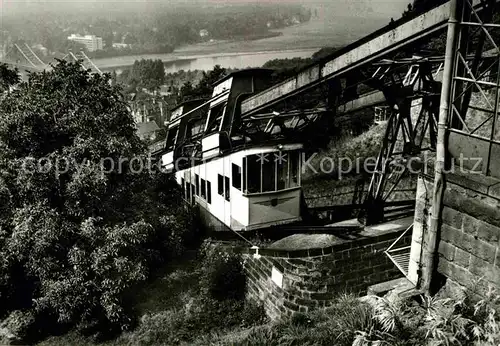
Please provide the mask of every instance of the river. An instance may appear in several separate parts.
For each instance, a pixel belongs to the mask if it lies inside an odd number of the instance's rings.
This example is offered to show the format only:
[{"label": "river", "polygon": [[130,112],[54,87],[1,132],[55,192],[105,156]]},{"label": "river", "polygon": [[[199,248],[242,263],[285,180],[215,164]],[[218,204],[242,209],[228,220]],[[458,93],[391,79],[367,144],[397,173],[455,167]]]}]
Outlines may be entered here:
[{"label": "river", "polygon": [[94,63],[101,69],[105,71],[116,70],[119,74],[124,67],[132,65],[135,60],[146,59],[160,59],[164,62],[166,74],[182,70],[211,70],[216,65],[220,65],[226,68],[234,68],[241,69],[249,67],[260,67],[269,60],[275,59],[296,58],[294,57],[305,58],[311,57],[313,53],[317,51],[317,48],[307,48],[309,49],[274,51],[252,52],[230,53],[218,53],[191,55],[165,54],[155,54],[136,56],[128,56],[99,59],[94,60]]}]

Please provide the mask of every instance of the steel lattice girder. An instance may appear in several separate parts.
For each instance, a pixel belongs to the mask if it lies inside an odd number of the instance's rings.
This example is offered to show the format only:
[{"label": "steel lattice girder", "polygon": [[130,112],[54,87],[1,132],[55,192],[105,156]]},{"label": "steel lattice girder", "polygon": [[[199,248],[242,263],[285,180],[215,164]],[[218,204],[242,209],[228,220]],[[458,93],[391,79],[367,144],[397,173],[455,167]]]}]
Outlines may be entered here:
[{"label": "steel lattice girder", "polygon": [[[422,62],[417,69],[410,65],[404,79],[399,79],[400,83],[389,84],[384,80],[388,75],[379,80],[374,80],[374,86],[381,89],[390,106],[394,111],[388,122],[386,131],[365,200],[365,208],[359,216],[367,225],[383,221],[384,213],[384,205],[386,201],[401,181],[407,175],[409,170],[404,161],[404,156],[414,156],[420,154],[423,149],[425,134],[429,131],[431,147],[436,143],[437,118],[439,110],[439,95],[440,83],[433,80],[432,69],[429,62]],[[422,108],[417,119],[413,122],[411,115],[411,101],[419,91],[422,96]],[[395,146],[401,136],[404,143],[401,151],[397,152]]]},{"label": "steel lattice girder", "polygon": [[[491,169],[492,164],[498,167],[497,161],[492,161],[494,147],[499,147],[500,143],[498,123],[500,84],[500,56],[499,23],[493,23],[493,12],[498,10],[496,0],[483,0],[490,10],[485,13],[478,13],[471,2],[467,0],[460,0],[459,5],[459,39],[454,48],[454,65],[451,89],[451,103],[449,113],[449,123],[450,143],[448,148],[452,157],[460,155],[482,159],[481,172],[486,175],[498,175],[498,168]],[[472,53],[477,57],[470,65],[464,57]],[[493,59],[481,59],[485,54],[491,55]],[[478,95],[472,104],[473,92]],[[475,30],[475,36],[470,34]],[[489,94],[488,89],[494,91]]]}]

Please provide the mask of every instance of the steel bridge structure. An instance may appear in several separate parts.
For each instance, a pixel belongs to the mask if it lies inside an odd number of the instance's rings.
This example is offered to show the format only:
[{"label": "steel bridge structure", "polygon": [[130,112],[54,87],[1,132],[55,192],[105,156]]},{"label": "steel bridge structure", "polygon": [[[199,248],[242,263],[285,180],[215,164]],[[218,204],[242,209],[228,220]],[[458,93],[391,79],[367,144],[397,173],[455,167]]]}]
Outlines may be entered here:
[{"label": "steel bridge structure", "polygon": [[[6,64],[14,68],[20,69],[27,72],[39,72],[52,69],[51,65],[43,61],[33,50],[27,43],[22,44],[14,43],[12,49],[18,52],[24,58],[16,62],[9,61],[5,61]],[[89,69],[93,73],[104,74],[85,53],[83,50],[79,52],[75,53],[70,50],[61,60],[68,60],[78,62],[85,69]]]}]

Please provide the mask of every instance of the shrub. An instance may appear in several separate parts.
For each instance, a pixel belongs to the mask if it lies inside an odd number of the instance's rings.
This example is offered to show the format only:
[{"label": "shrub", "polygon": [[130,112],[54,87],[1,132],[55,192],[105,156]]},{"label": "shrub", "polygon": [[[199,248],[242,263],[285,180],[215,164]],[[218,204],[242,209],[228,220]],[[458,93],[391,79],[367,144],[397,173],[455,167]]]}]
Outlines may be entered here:
[{"label": "shrub", "polygon": [[357,330],[361,329],[366,330],[372,328],[373,324],[372,317],[372,308],[367,304],[360,301],[353,296],[347,295],[336,298],[331,307],[322,310],[318,310],[305,314],[298,314],[294,315],[290,318],[281,320],[274,324],[253,328],[246,337],[234,344],[239,345],[328,345],[351,346]]},{"label": "shrub", "polygon": [[450,298],[430,297],[423,295],[421,304],[417,305],[413,300],[401,300],[398,296],[390,299],[377,297],[374,306],[374,324],[372,328],[358,331],[355,341],[356,345],[369,345],[373,343],[396,345],[420,345],[424,344],[435,345],[474,345],[489,346],[498,345],[500,341],[500,324],[497,320],[496,313],[500,307],[500,298],[491,287],[485,297],[475,303],[473,298],[474,292],[465,290],[461,293]]},{"label": "shrub", "polygon": [[131,333],[129,344],[154,345],[162,344],[171,345],[179,344],[185,342],[191,342],[204,335],[215,332],[223,332],[233,328],[248,327],[263,323],[265,316],[262,306],[246,302],[240,302],[232,300],[219,301],[203,299],[197,297],[192,304],[187,305],[180,309],[175,309],[144,315],[137,330]]},{"label": "shrub", "polygon": [[[385,132],[386,125],[376,125],[360,135],[356,136],[345,136],[336,138],[329,143],[328,148],[320,152],[310,160],[310,164],[318,173],[308,169],[303,176],[304,181],[325,177],[346,178],[360,173],[367,174],[364,171],[364,164],[366,160],[376,158],[380,149],[380,144]],[[321,172],[322,162],[326,158],[330,159],[324,162],[324,168],[328,171],[332,171],[328,173]],[[359,164],[360,171],[356,173],[356,170],[350,171],[356,163]],[[334,167],[330,167],[329,160],[334,163]],[[341,177],[340,172],[344,172]],[[342,167],[339,166],[342,163]]]},{"label": "shrub", "polygon": [[33,334],[35,331],[35,318],[34,314],[30,311],[23,311],[17,310],[10,313],[6,319],[4,319],[0,325],[0,329],[2,332],[0,335],[0,342],[2,342],[2,337],[5,341],[12,342],[18,342],[22,340],[26,340],[28,341],[33,340]]},{"label": "shrub", "polygon": [[[205,245],[202,252],[203,257],[197,268],[187,273],[183,270],[178,270],[168,275],[165,282],[160,285],[169,291],[171,296],[166,310],[147,313],[141,320],[138,327],[134,332],[127,334],[119,341],[123,343],[150,345],[163,344],[172,345],[184,343],[192,343],[213,333],[217,334],[240,328],[246,328],[266,322],[266,318],[263,306],[244,299],[244,283],[241,279],[241,275],[244,277],[240,256],[226,254],[221,248]],[[191,283],[188,289],[181,293],[179,289],[187,283]],[[227,289],[231,294],[223,295],[223,289]],[[199,285],[192,283],[198,277]],[[226,278],[228,282],[223,282]]]},{"label": "shrub", "polygon": [[240,255],[227,252],[219,246],[207,244],[203,248],[202,274],[200,280],[200,284],[203,294],[209,299],[213,299],[218,301],[231,300],[241,301],[245,298],[246,288],[246,276],[244,272],[243,263],[242,259]]}]

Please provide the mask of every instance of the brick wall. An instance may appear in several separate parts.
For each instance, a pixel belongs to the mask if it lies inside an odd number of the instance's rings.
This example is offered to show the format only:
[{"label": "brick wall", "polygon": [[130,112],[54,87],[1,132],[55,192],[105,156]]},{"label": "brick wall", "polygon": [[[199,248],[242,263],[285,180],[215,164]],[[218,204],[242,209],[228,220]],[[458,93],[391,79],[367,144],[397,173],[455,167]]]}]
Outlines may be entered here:
[{"label": "brick wall", "polygon": [[[369,286],[378,283],[401,277],[401,273],[383,252],[402,234],[403,229],[399,229],[368,234],[361,233],[356,239],[341,241],[333,245],[323,248],[290,251],[286,250],[259,249],[260,259],[254,256],[255,250],[248,249],[244,251],[245,267],[247,274],[247,290],[248,298],[263,302],[267,313],[272,318],[277,318],[281,316],[289,316],[298,312],[305,312],[330,305],[334,297],[340,293],[349,292],[364,294]],[[281,287],[272,279],[273,267],[274,271],[282,274],[282,283]],[[410,235],[401,240],[408,245],[411,240]]]},{"label": "brick wall", "polygon": [[[438,237],[439,241],[438,250],[439,256],[437,270],[447,278],[447,284],[473,288],[482,296],[490,285],[500,288],[500,181],[492,178],[477,174],[464,174],[456,172],[445,175],[447,180],[443,203],[442,222],[441,231]],[[431,177],[421,177],[419,181],[412,248],[412,262],[418,262],[417,250],[427,230],[428,214],[430,210],[433,185]]]}]

